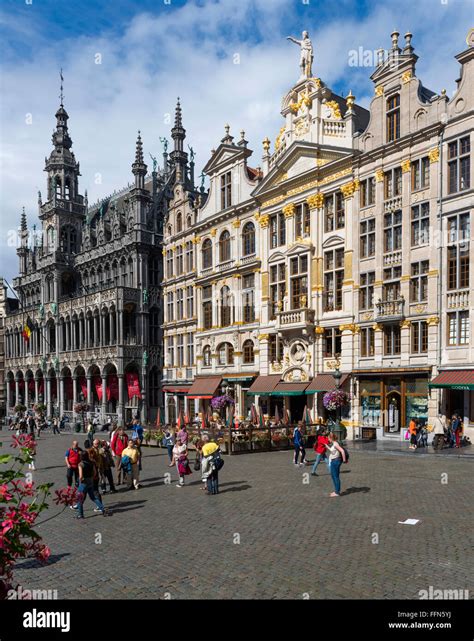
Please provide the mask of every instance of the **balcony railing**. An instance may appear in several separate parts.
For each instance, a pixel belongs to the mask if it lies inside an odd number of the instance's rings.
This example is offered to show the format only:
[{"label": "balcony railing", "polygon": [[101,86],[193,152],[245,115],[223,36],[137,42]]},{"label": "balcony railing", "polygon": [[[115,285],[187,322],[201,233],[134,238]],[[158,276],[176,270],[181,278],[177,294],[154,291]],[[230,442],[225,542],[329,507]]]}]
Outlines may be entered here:
[{"label": "balcony railing", "polygon": [[447,309],[465,309],[469,308],[469,290],[460,291],[450,292],[447,293]]},{"label": "balcony railing", "polygon": [[278,325],[281,328],[292,328],[296,326],[303,326],[312,324],[314,320],[314,310],[306,308],[302,308],[293,310],[278,312],[276,314]]},{"label": "balcony railing", "polygon": [[376,304],[376,321],[394,321],[403,319],[405,315],[404,312],[405,300],[402,296],[400,299],[389,301],[385,301],[379,300]]}]

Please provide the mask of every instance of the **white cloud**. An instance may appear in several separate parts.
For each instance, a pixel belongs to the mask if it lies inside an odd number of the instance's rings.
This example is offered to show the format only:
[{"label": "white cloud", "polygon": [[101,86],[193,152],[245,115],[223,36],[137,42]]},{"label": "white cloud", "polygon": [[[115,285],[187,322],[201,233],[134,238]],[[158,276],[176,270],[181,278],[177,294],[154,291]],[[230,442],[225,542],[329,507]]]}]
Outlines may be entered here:
[{"label": "white cloud", "polygon": [[[244,128],[254,154],[250,164],[260,165],[263,137],[274,138],[281,124],[280,99],[299,75],[297,47],[286,41],[288,12],[293,8],[286,0],[241,0],[237,3],[221,1],[199,5],[191,1],[181,8],[152,14],[138,14],[123,31],[104,32],[98,37],[79,37],[57,42],[35,33],[34,25],[25,21],[14,27],[37,51],[31,60],[13,65],[4,63],[2,78],[1,222],[3,250],[9,229],[17,228],[22,205],[26,207],[30,224],[37,219],[37,191],[45,188],[44,157],[50,153],[59,90],[58,69],[63,66],[65,79],[65,100],[75,155],[81,164],[80,189],[89,191],[89,203],[120,188],[132,179],[131,169],[137,129],[141,129],[145,152],[161,157],[160,135],[169,137],[168,113],[173,118],[176,97],[180,95],[189,144],[196,150],[197,176],[224,134],[224,124],[229,121],[234,137]],[[410,4],[375,5],[371,14],[358,21],[348,12],[335,15],[332,22],[320,23],[316,9],[301,21],[301,29],[308,28],[315,42],[315,74],[345,92],[351,88],[358,98],[369,99],[371,69],[347,67],[348,51],[359,46],[371,49],[389,45],[392,28],[414,31],[413,43],[421,57],[418,76],[432,89],[452,88],[458,65],[451,57],[464,47],[466,11],[454,10],[434,0],[427,25],[427,3]],[[10,279],[18,270],[13,248],[2,252],[1,272]],[[32,125],[25,124],[26,113],[32,113]],[[234,53],[240,55],[240,64],[233,64]],[[96,53],[102,56],[102,64],[95,64]],[[95,183],[96,173],[102,176],[101,184]]]}]

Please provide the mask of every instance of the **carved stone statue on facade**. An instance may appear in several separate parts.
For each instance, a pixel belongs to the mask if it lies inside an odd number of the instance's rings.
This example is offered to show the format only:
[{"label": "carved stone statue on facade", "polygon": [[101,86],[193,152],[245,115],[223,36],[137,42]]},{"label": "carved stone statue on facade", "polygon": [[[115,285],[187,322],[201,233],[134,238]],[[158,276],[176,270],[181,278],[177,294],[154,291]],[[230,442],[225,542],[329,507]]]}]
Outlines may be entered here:
[{"label": "carved stone statue on facade", "polygon": [[152,159],[153,167],[153,173],[156,173],[157,169],[157,161],[156,157],[154,157],[150,152],[150,158]]},{"label": "carved stone statue on facade", "polygon": [[300,45],[300,61],[301,77],[311,78],[312,74],[313,50],[312,43],[310,39],[307,31],[302,31],[302,40],[298,40],[290,36],[286,38],[296,44]]},{"label": "carved stone statue on facade", "polygon": [[148,363],[148,356],[147,351],[144,351],[143,356],[143,367],[146,367]]},{"label": "carved stone statue on facade", "polygon": [[306,355],[306,351],[302,343],[297,342],[292,348],[291,353],[293,361],[297,363],[302,363],[305,361]]},{"label": "carved stone statue on facade", "polygon": [[142,294],[143,298],[143,302],[144,304],[148,303],[148,293],[147,289],[144,289]]},{"label": "carved stone statue on facade", "polygon": [[164,137],[160,137],[159,139],[160,141],[163,145],[163,153],[165,154],[167,153],[168,143],[167,139]]}]

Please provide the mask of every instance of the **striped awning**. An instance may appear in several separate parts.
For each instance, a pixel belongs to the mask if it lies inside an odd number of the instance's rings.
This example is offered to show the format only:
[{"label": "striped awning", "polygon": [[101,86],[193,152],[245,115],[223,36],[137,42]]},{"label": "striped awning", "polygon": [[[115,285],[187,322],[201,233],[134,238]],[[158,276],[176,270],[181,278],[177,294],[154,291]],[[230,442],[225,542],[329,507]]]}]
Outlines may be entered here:
[{"label": "striped awning", "polygon": [[[332,374],[327,373],[323,374],[319,374],[315,376],[307,388],[305,394],[314,394],[320,392],[325,392],[332,391],[336,389],[336,385],[335,380]],[[341,388],[348,379],[350,375],[348,374],[342,374],[340,381],[340,386]]]},{"label": "striped awning", "polygon": [[444,388],[462,390],[474,390],[474,370],[446,370],[437,375],[429,384],[429,388]]},{"label": "striped awning", "polygon": [[269,395],[275,388],[280,381],[280,375],[270,375],[264,376],[262,375],[257,377],[248,390],[247,394],[254,395]]},{"label": "striped awning", "polygon": [[208,377],[196,378],[188,391],[188,398],[195,399],[211,399],[215,394],[222,381],[222,376],[215,376],[213,377]]}]

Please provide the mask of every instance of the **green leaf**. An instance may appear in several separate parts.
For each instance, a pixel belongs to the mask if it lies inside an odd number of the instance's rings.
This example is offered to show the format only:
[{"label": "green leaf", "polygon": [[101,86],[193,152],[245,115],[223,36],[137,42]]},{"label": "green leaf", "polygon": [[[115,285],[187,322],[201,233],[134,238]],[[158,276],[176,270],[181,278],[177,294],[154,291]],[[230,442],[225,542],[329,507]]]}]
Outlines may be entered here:
[{"label": "green leaf", "polygon": [[5,464],[12,460],[13,456],[10,454],[3,454],[1,455],[0,456],[0,464]]}]

